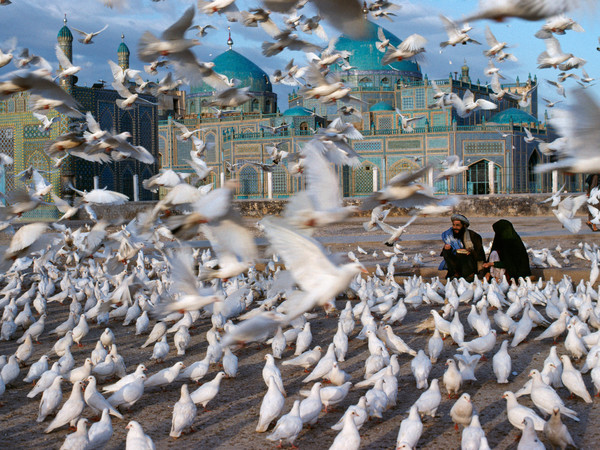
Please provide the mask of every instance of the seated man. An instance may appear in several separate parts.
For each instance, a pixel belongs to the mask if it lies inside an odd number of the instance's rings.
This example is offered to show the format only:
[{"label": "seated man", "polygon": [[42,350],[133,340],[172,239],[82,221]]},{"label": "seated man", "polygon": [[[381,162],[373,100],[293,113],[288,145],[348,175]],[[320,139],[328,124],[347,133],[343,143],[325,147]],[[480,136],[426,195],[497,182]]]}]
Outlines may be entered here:
[{"label": "seated man", "polygon": [[483,249],[482,240],[481,236],[475,232],[468,229],[470,223],[466,217],[460,214],[453,214],[451,217],[452,227],[441,234],[445,244],[441,253],[444,259],[439,268],[440,270],[447,269],[447,278],[464,278],[468,281],[472,281],[476,274],[479,278],[483,277],[486,271],[483,266],[485,262],[485,253]]}]

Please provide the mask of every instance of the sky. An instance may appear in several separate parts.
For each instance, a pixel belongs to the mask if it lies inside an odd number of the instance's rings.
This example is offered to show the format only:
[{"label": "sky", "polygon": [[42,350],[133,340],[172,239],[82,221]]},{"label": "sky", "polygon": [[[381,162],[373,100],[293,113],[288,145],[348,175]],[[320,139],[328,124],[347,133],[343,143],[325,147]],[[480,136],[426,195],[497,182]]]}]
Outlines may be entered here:
[{"label": "sky", "polygon": [[[141,70],[143,65],[136,56],[139,37],[147,30],[157,35],[175,21],[193,2],[182,0],[128,0],[125,8],[113,9],[105,7],[101,0],[13,0],[12,4],[0,7],[2,26],[0,30],[0,48],[7,50],[8,39],[16,37],[19,48],[25,47],[49,60],[57,68],[54,48],[58,31],[62,26],[65,13],[74,38],[73,47],[74,63],[83,67],[79,75],[79,85],[90,85],[99,80],[112,81],[107,59],[117,60],[116,50],[121,40],[122,33],[131,52],[130,67]],[[537,69],[537,57],[545,48],[544,41],[533,36],[543,23],[510,19],[503,23],[481,21],[470,24],[475,28],[468,34],[483,45],[470,44],[440,51],[439,43],[447,39],[439,15],[443,14],[456,20],[477,9],[477,0],[395,0],[400,7],[392,21],[369,19],[403,39],[412,33],[419,33],[427,39],[425,59],[421,64],[422,72],[432,79],[446,78],[450,72],[459,72],[465,60],[469,66],[471,79],[487,82],[483,71],[488,59],[481,53],[486,48],[484,30],[487,23],[498,40],[508,42],[518,61],[497,64],[510,83],[518,76],[523,82],[529,74],[536,74],[540,83],[539,98],[560,99],[554,88],[544,83],[543,79],[556,79],[559,71],[552,69]],[[305,62],[302,52],[285,51],[274,57],[268,58],[262,55],[260,44],[270,38],[261,28],[247,28],[239,23],[228,23],[223,16],[215,15],[207,16],[197,12],[194,23],[200,25],[213,24],[218,30],[208,30],[208,35],[193,50],[199,61],[209,61],[227,49],[227,27],[230,26],[235,50],[252,60],[270,75],[277,69],[282,69],[292,57],[298,62]],[[600,78],[599,43],[599,9],[588,6],[570,14],[585,30],[584,34],[571,31],[559,38],[563,51],[574,54],[589,61],[585,67],[590,76]],[[94,44],[84,45],[76,41],[79,36],[72,28],[77,28],[88,32],[100,30],[106,24],[109,28],[94,39]],[[288,88],[275,85],[281,110],[286,109]],[[260,6],[260,0],[236,0],[240,10]],[[323,46],[327,44],[316,37],[299,32],[302,38]],[[309,4],[300,12],[307,16],[314,16],[315,10]],[[324,24],[330,38],[340,34],[334,27]],[[0,69],[0,78],[16,68],[10,64]],[[567,89],[577,87],[576,82],[570,79],[565,82]],[[143,78],[158,79],[167,74],[163,70],[158,76],[152,77],[144,73]],[[600,85],[589,88],[600,98]],[[273,19],[282,27],[282,16],[274,14]],[[540,117],[544,114],[543,101],[540,105]],[[186,36],[192,38],[196,36],[192,29]]]}]

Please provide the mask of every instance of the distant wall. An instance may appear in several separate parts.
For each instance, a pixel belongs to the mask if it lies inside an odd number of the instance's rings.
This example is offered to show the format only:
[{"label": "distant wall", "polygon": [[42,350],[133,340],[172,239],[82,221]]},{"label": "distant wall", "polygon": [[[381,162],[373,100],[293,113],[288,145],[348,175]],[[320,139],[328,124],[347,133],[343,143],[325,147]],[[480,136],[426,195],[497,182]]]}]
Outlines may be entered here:
[{"label": "distant wall", "polygon": [[[551,194],[503,194],[501,195],[471,196],[460,196],[462,201],[455,210],[470,216],[527,216],[552,215],[550,203],[539,204],[544,200],[548,198]],[[243,215],[249,217],[262,217],[268,215],[277,215],[281,214],[286,203],[284,199],[265,200],[261,199],[253,200],[239,200],[235,202]],[[154,206],[156,202],[129,202],[119,206],[94,206],[98,216],[108,220],[122,218],[129,221],[138,213]],[[361,198],[348,198],[343,200],[345,205],[359,206],[362,200]],[[409,211],[394,209],[391,215],[407,215]],[[86,212],[80,212],[79,219],[87,219]],[[370,211],[361,211],[357,215],[368,216]]]}]

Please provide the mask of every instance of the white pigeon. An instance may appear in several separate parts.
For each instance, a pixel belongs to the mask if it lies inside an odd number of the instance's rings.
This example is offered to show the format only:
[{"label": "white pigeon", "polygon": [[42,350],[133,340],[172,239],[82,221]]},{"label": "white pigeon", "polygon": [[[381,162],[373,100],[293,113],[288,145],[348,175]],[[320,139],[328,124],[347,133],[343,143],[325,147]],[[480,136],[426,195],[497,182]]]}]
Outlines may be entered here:
[{"label": "white pigeon", "polygon": [[56,376],[53,381],[50,387],[49,387],[43,392],[39,407],[38,416],[36,420],[38,422],[43,422],[47,416],[56,410],[62,401],[62,393],[61,384],[64,379],[62,376]]},{"label": "white pigeon", "polygon": [[428,341],[428,353],[432,364],[435,364],[440,354],[443,349],[443,341],[437,328],[436,328],[433,335]]},{"label": "white pigeon", "polygon": [[455,424],[455,430],[458,431],[459,429],[459,425],[467,426],[470,424],[471,420],[474,410],[469,393],[463,393],[453,405],[450,411],[450,415],[452,420]]},{"label": "white pigeon", "polygon": [[355,411],[345,416],[342,429],[338,434],[329,448],[331,450],[358,450],[360,446],[360,437],[358,429],[354,420],[354,417],[358,415]]},{"label": "white pigeon", "polygon": [[126,441],[126,450],[155,450],[156,448],[152,440],[149,436],[145,434],[143,429],[139,423],[135,421],[130,421],[126,427],[128,431]]},{"label": "white pigeon", "polygon": [[87,385],[84,392],[84,399],[87,405],[98,415],[105,409],[109,409],[110,414],[123,420],[123,416],[97,391],[96,384],[96,378],[93,376],[89,376],[87,379]]},{"label": "white pigeon", "polygon": [[206,409],[206,405],[213,399],[215,398],[219,391],[221,379],[226,376],[224,372],[218,372],[213,380],[204,384],[193,392],[191,395],[191,397],[195,404],[201,404],[205,410]]},{"label": "white pigeon", "polygon": [[263,357],[266,361],[265,365],[262,371],[263,381],[267,384],[271,376],[274,378],[282,394],[286,397],[286,392],[283,385],[283,381],[280,370],[277,367],[274,359],[271,354],[267,354]]},{"label": "white pigeon", "polygon": [[421,416],[425,415],[429,415],[434,418],[441,401],[441,393],[439,387],[439,380],[435,377],[431,382],[431,384],[428,390],[422,393],[415,403],[414,405],[416,406],[418,411]]},{"label": "white pigeon", "polygon": [[89,448],[89,441],[87,427],[88,419],[82,418],[77,421],[76,431],[74,433],[67,435],[63,444],[60,448],[62,450],[68,450],[85,449]]},{"label": "white pigeon", "polygon": [[464,348],[468,349],[470,353],[471,352],[479,354],[483,356],[488,352],[494,348],[496,340],[496,330],[491,330],[487,335],[477,338],[469,342],[463,342],[459,344],[460,346],[457,350],[461,350]]},{"label": "white pigeon", "polygon": [[266,432],[272,421],[279,417],[283,409],[285,401],[285,398],[277,385],[275,379],[271,376],[267,382],[268,388],[267,392],[263,398],[261,405],[258,424],[256,428],[256,432]]},{"label": "white pigeon", "polygon": [[571,446],[575,448],[577,447],[566,426],[561,420],[560,411],[558,408],[554,408],[553,413],[544,426],[544,433],[546,437],[550,442],[554,448],[558,447],[562,449]]},{"label": "white pigeon", "polygon": [[448,394],[448,398],[451,398],[453,394],[457,396],[459,391],[462,384],[462,376],[456,365],[456,362],[452,359],[448,359],[446,363],[448,367],[444,373],[442,379],[445,387]]},{"label": "white pigeon", "polygon": [[169,436],[176,438],[180,437],[183,431],[188,428],[193,429],[193,424],[196,416],[197,410],[195,403],[191,399],[187,384],[181,385],[181,393],[180,398],[173,408],[172,424]]},{"label": "white pigeon", "polygon": [[544,450],[545,448],[544,444],[538,439],[534,425],[533,420],[529,417],[525,417],[523,421],[524,427],[522,435],[516,450]]},{"label": "white pigeon", "polygon": [[563,368],[561,376],[561,380],[563,384],[571,393],[581,398],[587,403],[593,403],[592,399],[586,387],[581,374],[573,365],[568,355],[562,355],[560,358],[563,365]]},{"label": "white pigeon", "polygon": [[282,327],[278,327],[274,337],[271,343],[272,353],[274,358],[280,359],[287,346],[287,342],[284,334],[281,328]]},{"label": "white pigeon", "polygon": [[540,411],[547,415],[551,414],[555,407],[559,407],[561,413],[571,418],[576,421],[579,421],[576,412],[565,406],[562,400],[554,390],[543,381],[540,372],[534,369],[530,371],[529,375],[532,379],[531,393],[530,395],[533,402]]},{"label": "white pigeon", "polygon": [[312,343],[312,338],[311,327],[308,321],[304,326],[303,330],[299,333],[296,339],[296,347],[294,355],[298,356],[304,352],[309,348],[311,341]]},{"label": "white pigeon", "polygon": [[185,367],[184,362],[176,362],[173,366],[164,369],[154,374],[147,379],[144,384],[145,388],[161,386],[165,386],[172,383],[175,379],[176,380],[180,373]]},{"label": "white pigeon", "polygon": [[30,383],[34,382],[40,378],[42,374],[48,370],[48,363],[49,357],[46,355],[42,355],[38,361],[31,365],[27,375],[23,380],[26,383]]},{"label": "white pigeon", "polygon": [[304,368],[307,373],[308,369],[320,360],[322,350],[320,346],[316,346],[311,350],[309,350],[298,356],[289,360],[283,361],[281,365],[284,366],[299,366]]},{"label": "white pigeon", "polygon": [[508,419],[511,424],[516,428],[520,430],[524,429],[523,419],[526,417],[530,417],[533,421],[536,430],[542,431],[546,422],[540,417],[530,408],[519,404],[514,393],[510,391],[506,391],[502,396],[507,402],[506,406]]},{"label": "white pigeon", "polygon": [[502,342],[500,350],[493,356],[493,370],[496,377],[498,383],[501,384],[508,383],[508,378],[511,372],[511,358],[507,350],[508,346],[508,339]]},{"label": "white pigeon", "polygon": [[318,382],[313,385],[307,398],[301,401],[300,406],[300,416],[303,424],[314,425],[317,421],[320,413],[323,407],[323,404],[320,395],[321,384],[322,383]]},{"label": "white pigeon", "polygon": [[349,407],[344,414],[336,424],[331,427],[331,429],[338,431],[342,429],[344,420],[346,415],[352,412],[355,412],[354,420],[358,429],[360,429],[367,420],[368,418],[366,396],[361,396],[357,404]]},{"label": "white pigeon", "polygon": [[115,408],[122,406],[129,409],[142,397],[144,390],[144,384],[147,378],[143,373],[136,376],[136,378],[129,382],[123,385],[107,399],[108,403]]},{"label": "white pigeon", "polygon": [[416,448],[418,442],[421,436],[423,429],[423,425],[419,413],[417,405],[412,405],[408,417],[402,420],[396,441],[396,448],[406,448],[411,449]]},{"label": "white pigeon", "polygon": [[280,445],[284,441],[292,445],[302,430],[303,424],[300,414],[300,401],[296,399],[290,412],[279,419],[271,435],[267,436],[267,439],[271,441],[279,441]]},{"label": "white pigeon", "polygon": [[411,362],[411,370],[416,381],[417,389],[427,389],[428,385],[428,377],[431,370],[432,366],[430,359],[428,358],[423,350],[420,350]]},{"label": "white pigeon", "polygon": [[74,426],[77,420],[80,416],[85,406],[82,389],[82,383],[78,380],[73,386],[71,394],[69,398],[60,409],[54,419],[46,429],[44,433],[48,433],[69,423]]},{"label": "white pigeon", "polygon": [[100,421],[97,422],[91,425],[88,431],[88,437],[89,443],[87,449],[102,449],[108,442],[113,434],[113,429],[108,409],[103,409]]}]

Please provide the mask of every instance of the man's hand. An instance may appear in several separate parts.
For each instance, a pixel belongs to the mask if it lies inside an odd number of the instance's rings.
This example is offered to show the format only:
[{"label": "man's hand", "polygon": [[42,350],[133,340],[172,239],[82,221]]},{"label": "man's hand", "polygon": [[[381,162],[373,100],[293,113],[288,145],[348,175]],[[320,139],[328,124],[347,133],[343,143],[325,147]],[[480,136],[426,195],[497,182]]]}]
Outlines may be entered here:
[{"label": "man's hand", "polygon": [[445,244],[444,246],[444,250],[450,250],[452,248],[450,244]]}]

